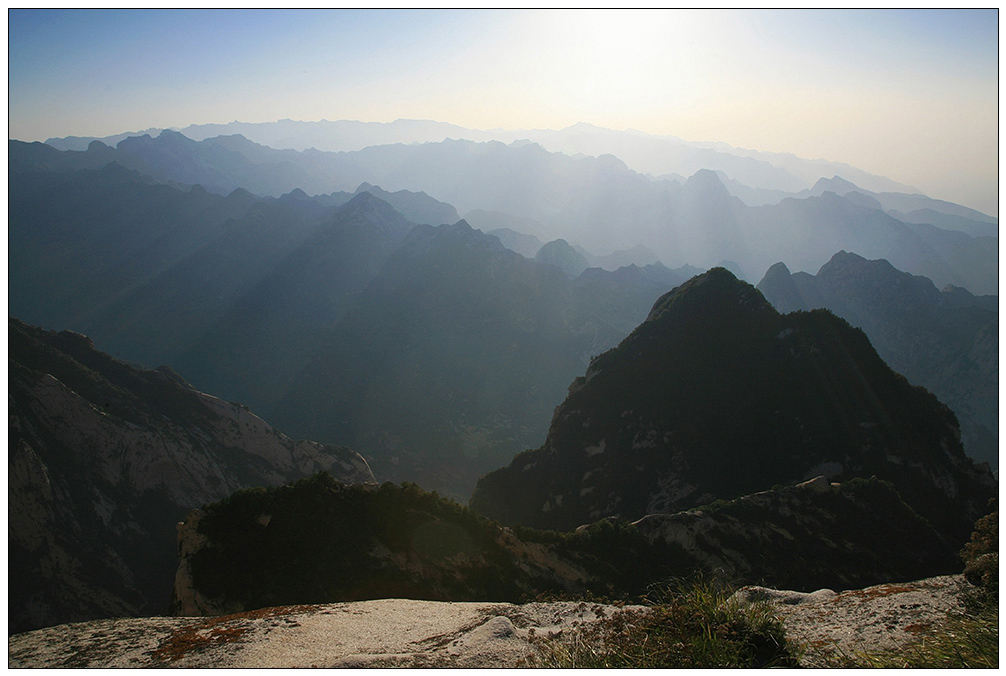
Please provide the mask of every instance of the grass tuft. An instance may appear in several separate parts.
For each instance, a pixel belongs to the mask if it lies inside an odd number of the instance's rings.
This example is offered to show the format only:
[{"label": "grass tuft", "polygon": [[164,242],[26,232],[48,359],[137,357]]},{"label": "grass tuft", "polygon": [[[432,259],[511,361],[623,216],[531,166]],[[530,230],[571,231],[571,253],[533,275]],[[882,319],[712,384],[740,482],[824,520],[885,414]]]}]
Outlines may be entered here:
[{"label": "grass tuft", "polygon": [[839,668],[999,668],[998,653],[999,642],[998,625],[998,606],[989,604],[980,609],[970,608],[966,612],[950,614],[946,621],[930,631],[923,633],[916,641],[896,651],[834,656],[829,659],[827,666]]},{"label": "grass tuft", "polygon": [[541,650],[540,667],[567,668],[703,668],[797,666],[798,658],[792,645],[786,640],[782,623],[768,603],[743,604],[729,600],[729,592],[706,580],[699,578],[661,589],[648,611],[622,612],[574,634],[556,638],[543,639],[539,645]]}]

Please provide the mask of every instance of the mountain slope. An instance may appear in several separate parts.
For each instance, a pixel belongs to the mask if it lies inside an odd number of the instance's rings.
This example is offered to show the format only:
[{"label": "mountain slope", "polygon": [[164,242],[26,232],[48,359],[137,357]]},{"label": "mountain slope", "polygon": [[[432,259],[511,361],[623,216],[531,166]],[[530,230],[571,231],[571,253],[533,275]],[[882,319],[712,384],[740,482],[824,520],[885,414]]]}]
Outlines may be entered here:
[{"label": "mountain slope", "polygon": [[891,485],[874,479],[829,485],[823,478],[797,486],[779,488],[676,514],[650,515],[632,524],[609,519],[566,533],[503,528],[469,509],[412,485],[342,486],[321,474],[277,489],[242,491],[221,502],[192,513],[180,528],[180,572],[175,586],[176,614],[186,615],[232,613],[270,606],[386,598],[438,599],[456,601],[511,601],[545,592],[605,593],[626,599],[638,598],[669,578],[701,573],[730,579],[732,583],[760,581],[810,591],[821,587],[844,588],[960,570],[955,548],[905,504]]},{"label": "mountain slope", "polygon": [[241,407],[193,390],[166,366],[153,371],[140,371],[97,351],[88,338],[71,332],[53,333],[32,327],[9,319],[9,470],[10,627],[13,632],[63,622],[101,617],[163,613],[167,607],[176,560],[175,525],[194,507],[223,498],[241,487],[275,485],[324,470],[349,483],[374,480],[366,461],[350,450],[307,441],[293,442]]},{"label": "mountain slope", "polygon": [[[274,254],[274,264],[254,279],[255,283],[217,314],[202,324],[200,332],[172,362],[184,373],[189,373],[199,387],[250,403],[264,413],[289,390],[300,387],[296,377],[324,343],[326,334],[360,301],[361,295],[415,225],[370,192],[364,190],[323,219],[312,221],[310,230],[291,246],[269,248],[268,243],[288,233],[277,232],[257,245],[266,244],[264,251]],[[234,251],[244,238],[200,261],[206,269],[215,269],[231,260]],[[194,290],[189,296],[198,298],[200,293]]]},{"label": "mountain slope", "polygon": [[11,173],[9,215],[10,311],[35,323],[82,328],[86,317],[224,232],[229,219],[241,217],[255,200],[245,193],[235,193],[226,198],[195,188],[184,190],[154,183],[150,178],[112,163],[98,170]]},{"label": "mountain slope", "polygon": [[994,297],[976,297],[963,289],[951,287],[940,293],[929,279],[899,271],[886,260],[868,260],[858,255],[842,251],[836,254],[814,276],[804,273],[790,274],[785,264],[775,264],[757,286],[780,312],[825,308],[865,331],[884,361],[911,382],[926,387],[955,411],[961,424],[965,447],[973,458],[998,466],[998,314]]},{"label": "mountain slope", "polygon": [[354,307],[328,333],[312,361],[270,416],[285,428],[296,428],[315,438],[338,439],[382,460],[392,478],[408,478],[456,495],[466,495],[477,476],[532,441],[545,430],[548,412],[559,399],[570,374],[582,369],[583,360],[613,344],[622,335],[594,317],[582,318],[573,312],[570,283],[558,268],[538,264],[504,248],[496,238],[485,235],[462,221],[447,227],[416,226],[363,293]]},{"label": "mountain slope", "polygon": [[518,455],[510,465],[481,478],[470,504],[478,511],[503,522],[566,529],[613,514],[630,520],[654,512],[672,512],[824,474],[839,480],[872,475],[891,481],[908,504],[950,539],[963,539],[992,491],[993,481],[987,466],[976,468],[962,451],[953,414],[924,389],[914,388],[881,361],[863,333],[825,311],[779,315],[758,292],[723,269],[713,269],[658,299],[646,321],[616,348],[593,360],[584,377],[575,380],[564,403],[557,409],[544,446]]}]

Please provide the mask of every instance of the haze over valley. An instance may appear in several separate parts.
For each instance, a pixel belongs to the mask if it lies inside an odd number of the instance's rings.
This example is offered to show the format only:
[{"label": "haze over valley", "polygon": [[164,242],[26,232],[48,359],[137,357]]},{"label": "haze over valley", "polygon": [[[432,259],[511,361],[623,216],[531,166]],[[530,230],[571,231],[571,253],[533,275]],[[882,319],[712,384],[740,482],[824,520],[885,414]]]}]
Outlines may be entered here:
[{"label": "haze over valley", "polygon": [[546,592],[639,600],[653,584],[701,572],[793,590],[843,589],[962,573],[959,552],[998,490],[998,160],[995,152],[997,12],[769,12],[83,11],[11,10],[8,262],[9,316],[11,632],[108,617],[236,613],[274,606],[385,598],[518,602]]}]

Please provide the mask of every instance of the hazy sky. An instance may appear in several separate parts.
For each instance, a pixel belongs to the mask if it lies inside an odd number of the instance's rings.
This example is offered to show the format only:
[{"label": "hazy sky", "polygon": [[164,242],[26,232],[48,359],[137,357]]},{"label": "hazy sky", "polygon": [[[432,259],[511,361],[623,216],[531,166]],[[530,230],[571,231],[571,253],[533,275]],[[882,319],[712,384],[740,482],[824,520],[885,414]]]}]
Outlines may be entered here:
[{"label": "hazy sky", "polygon": [[210,122],[342,119],[388,122],[398,118],[432,119],[475,128],[561,128],[581,121],[616,129],[632,128],[694,141],[722,141],[736,146],[839,161],[916,186],[928,194],[998,214],[998,10],[947,11],[543,11],[302,10],[298,11],[190,10],[9,10],[9,137],[39,141],[54,136],[103,136],[127,131]]}]

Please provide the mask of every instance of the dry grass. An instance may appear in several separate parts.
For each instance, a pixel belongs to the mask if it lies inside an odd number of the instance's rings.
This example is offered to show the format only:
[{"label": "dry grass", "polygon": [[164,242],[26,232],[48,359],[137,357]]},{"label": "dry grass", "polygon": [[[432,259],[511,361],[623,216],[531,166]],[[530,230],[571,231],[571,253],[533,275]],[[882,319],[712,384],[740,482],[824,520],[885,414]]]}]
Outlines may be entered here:
[{"label": "dry grass", "polygon": [[542,655],[537,666],[563,668],[703,668],[797,666],[797,656],[785,637],[782,623],[768,604],[760,603],[745,605],[728,600],[729,593],[701,579],[664,590],[648,611],[620,613],[578,632],[558,638],[544,639],[537,643]]},{"label": "dry grass", "polygon": [[271,618],[316,610],[313,606],[302,605],[269,608],[210,618],[177,629],[151,653],[151,658],[154,663],[165,662],[174,662],[192,654],[197,654],[225,644],[240,642],[251,628],[253,620]]}]

